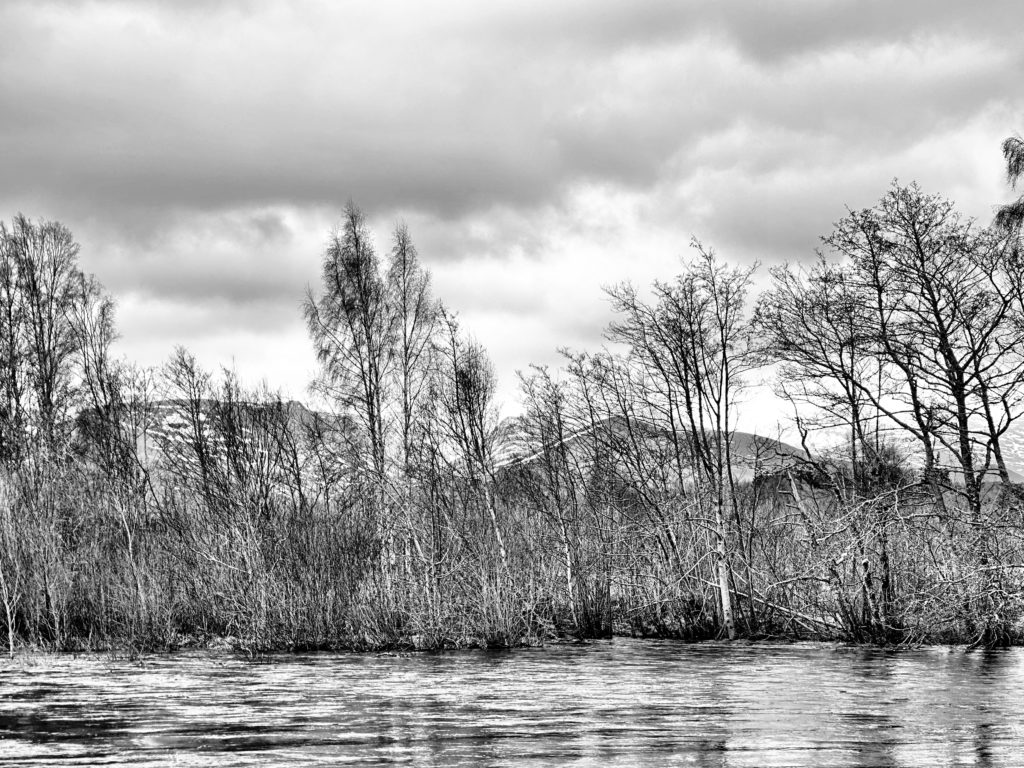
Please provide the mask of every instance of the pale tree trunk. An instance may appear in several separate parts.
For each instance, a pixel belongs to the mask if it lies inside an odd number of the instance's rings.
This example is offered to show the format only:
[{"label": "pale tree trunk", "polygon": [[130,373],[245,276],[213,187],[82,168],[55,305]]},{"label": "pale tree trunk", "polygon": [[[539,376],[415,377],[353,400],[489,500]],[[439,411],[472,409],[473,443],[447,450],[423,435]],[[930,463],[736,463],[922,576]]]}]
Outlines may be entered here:
[{"label": "pale tree trunk", "polygon": [[3,600],[8,633],[8,643],[9,655],[13,660],[14,654],[15,637],[14,616],[14,606],[18,598],[16,583],[13,588],[9,586],[4,569],[0,566],[0,596]]},{"label": "pale tree trunk", "polygon": [[132,523],[129,519],[129,515],[123,502],[119,501],[116,505],[125,535],[126,551],[132,573],[135,588],[139,617],[144,625],[148,619],[148,611],[145,598],[145,593],[135,550],[135,540]]},{"label": "pale tree trunk", "polygon": [[730,575],[730,567],[727,548],[728,535],[724,493],[720,490],[716,495],[715,506],[715,516],[717,547],[716,556],[717,573],[723,624],[728,639],[733,640],[736,635],[734,616],[731,596]]},{"label": "pale tree trunk", "polygon": [[482,482],[485,505],[491,521],[499,551],[499,555],[503,569],[506,575],[510,574],[507,552],[503,536],[498,522],[496,510],[492,492],[486,480]]}]

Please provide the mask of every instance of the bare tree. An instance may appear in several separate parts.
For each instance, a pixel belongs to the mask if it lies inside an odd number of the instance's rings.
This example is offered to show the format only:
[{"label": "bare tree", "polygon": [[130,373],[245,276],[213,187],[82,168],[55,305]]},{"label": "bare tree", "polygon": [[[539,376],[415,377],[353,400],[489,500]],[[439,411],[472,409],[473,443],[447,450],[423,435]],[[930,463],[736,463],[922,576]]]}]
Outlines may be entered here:
[{"label": "bare tree", "polygon": [[[1015,417],[1024,379],[1019,364],[1009,364],[1023,339],[1010,321],[1011,297],[999,286],[1001,245],[960,218],[949,201],[923,194],[915,185],[907,188],[893,187],[876,208],[847,216],[826,242],[849,261],[864,290],[875,336],[873,343],[899,381],[887,401],[874,404],[918,438],[926,451],[926,469],[932,451],[940,447],[953,456],[954,468],[962,474],[967,502],[976,516],[981,513],[981,483],[994,459],[1004,483],[1008,479],[999,439]],[[873,394],[862,384],[864,395]]]},{"label": "bare tree", "polygon": [[69,315],[80,296],[77,290],[80,273],[77,266],[79,247],[66,227],[58,222],[44,221],[34,225],[20,214],[14,221],[14,239],[17,244],[18,278],[25,310],[25,327],[28,339],[27,350],[31,384],[38,413],[40,430],[45,440],[52,445],[57,436],[56,427],[66,414],[71,399],[73,357],[76,350],[76,335]]},{"label": "bare tree", "polygon": [[503,569],[508,574],[508,552],[494,497],[495,470],[493,444],[498,421],[497,410],[494,403],[496,380],[493,367],[483,348],[476,342],[464,337],[454,316],[441,310],[444,334],[443,363],[434,393],[442,408],[442,427],[455,453],[453,457],[457,466],[466,479],[478,504],[482,506],[489,521]]},{"label": "bare tree", "polygon": [[580,467],[571,445],[573,438],[568,422],[568,391],[564,383],[556,381],[547,368],[535,367],[530,375],[519,375],[526,407],[523,424],[537,470],[529,475],[527,481],[527,494],[533,496],[543,516],[552,522],[561,545],[567,601],[574,626],[580,629],[582,622],[577,583],[579,573],[582,546],[580,524],[579,491]]},{"label": "bare tree", "polygon": [[[1003,483],[1010,481],[1000,440],[1016,417],[1024,389],[1024,373],[1020,364],[1021,324],[1015,320],[1020,273],[1003,239],[962,220],[948,201],[922,193],[916,186],[894,186],[875,208],[848,214],[824,242],[842,259],[837,265],[821,260],[808,274],[785,268],[774,271],[774,286],[759,305],[760,324],[791,380],[804,382],[800,396],[827,411],[839,412],[851,431],[851,461],[859,466],[857,450],[878,456],[880,431],[896,429],[913,437],[922,452],[925,480],[934,486],[944,469],[952,469],[962,477],[963,494],[975,515],[981,515],[981,485],[993,463]],[[867,422],[874,417],[874,437],[870,440]],[[952,465],[942,462],[942,453],[952,456]]]},{"label": "bare tree", "polygon": [[687,420],[695,461],[696,477],[712,500],[717,548],[717,573],[724,628],[731,640],[735,635],[732,596],[733,565],[729,549],[739,522],[733,452],[737,398],[744,384],[743,375],[756,365],[750,326],[745,313],[746,298],[756,265],[749,267],[729,267],[719,262],[714,252],[695,240],[693,246],[698,254],[671,288],[663,287],[661,293],[669,325],[678,344]]},{"label": "bare tree", "polygon": [[24,447],[26,378],[24,308],[18,283],[18,262],[19,244],[14,234],[0,221],[0,374],[2,378],[0,394],[0,458],[17,461]]},{"label": "bare tree", "polygon": [[135,455],[136,445],[132,436],[124,429],[123,422],[126,415],[123,398],[120,366],[111,358],[111,347],[117,337],[114,318],[114,303],[92,276],[79,275],[77,290],[78,295],[68,315],[76,336],[76,362],[81,392],[78,426],[87,445],[96,451],[101,465],[110,476],[117,476],[126,480],[135,473],[136,465]]},{"label": "bare tree", "polygon": [[332,235],[324,256],[322,274],[324,293],[317,298],[310,290],[304,305],[305,317],[323,371],[317,384],[325,394],[344,408],[352,411],[363,427],[368,441],[369,468],[378,484],[383,484],[387,473],[387,441],[389,426],[387,419],[388,388],[394,359],[395,316],[391,308],[378,260],[363,214],[352,202],[346,206],[342,227]]},{"label": "bare tree", "polygon": [[759,298],[754,318],[767,363],[778,362],[778,394],[793,404],[795,417],[806,448],[807,435],[812,429],[839,430],[846,435],[847,455],[852,474],[852,488],[842,487],[845,473],[833,473],[837,492],[852,497],[864,491],[865,476],[882,460],[888,437],[882,433],[881,412],[875,405],[892,384],[888,369],[876,353],[873,328],[864,309],[866,300],[863,287],[846,266],[831,264],[822,257],[809,269],[787,265],[772,269],[772,286]]},{"label": "bare tree", "polygon": [[673,283],[655,283],[656,304],[645,303],[629,285],[609,291],[621,319],[610,326],[608,339],[630,346],[630,361],[638,368],[633,396],[653,410],[663,433],[670,437],[681,494],[686,479],[691,480],[698,505],[708,505],[715,544],[715,582],[720,604],[722,628],[729,638],[736,637],[733,597],[734,564],[732,551],[740,518],[737,502],[732,451],[737,396],[743,385],[743,374],[756,364],[748,320],[745,314],[746,298],[754,268],[730,268],[720,263],[713,252],[695,240],[692,244],[698,255]]},{"label": "bare tree", "polygon": [[419,260],[417,251],[404,224],[396,226],[386,280],[386,284],[391,310],[394,314],[394,374],[399,395],[397,404],[401,449],[400,466],[407,476],[412,469],[414,446],[424,427],[422,420],[423,400],[427,394],[433,365],[432,355],[438,322],[438,305],[431,295],[429,273],[424,270]]},{"label": "bare tree", "polygon": [[17,326],[23,335],[21,353],[27,372],[27,392],[31,393],[38,434],[49,447],[56,448],[57,428],[65,419],[73,396],[73,367],[77,339],[71,320],[76,305],[82,298],[79,288],[82,275],[77,265],[79,249],[70,232],[63,224],[53,221],[33,222],[20,214],[14,218],[11,229],[1,232],[14,267],[20,312],[16,320],[9,319],[8,334]]}]

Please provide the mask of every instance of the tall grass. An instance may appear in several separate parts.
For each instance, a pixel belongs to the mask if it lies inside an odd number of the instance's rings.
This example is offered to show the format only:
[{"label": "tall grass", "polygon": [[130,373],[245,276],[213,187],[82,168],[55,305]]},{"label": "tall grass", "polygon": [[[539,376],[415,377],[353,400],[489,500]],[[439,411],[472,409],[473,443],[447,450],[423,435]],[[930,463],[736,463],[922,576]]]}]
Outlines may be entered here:
[{"label": "tall grass", "polygon": [[[473,489],[451,471],[407,481],[403,494],[382,494],[344,472],[333,478],[312,471],[318,446],[302,445],[300,473],[290,473],[280,456],[240,452],[274,443],[249,420],[247,448],[229,449],[210,415],[206,469],[168,454],[136,485],[106,471],[82,452],[55,456],[39,452],[5,473],[0,484],[0,624],[12,652],[24,647],[166,649],[218,641],[246,650],[501,647],[537,643],[560,637],[599,637],[617,634],[707,639],[722,633],[706,522],[695,499],[661,498],[656,513],[640,493],[592,473],[580,474],[571,518],[530,502],[541,482],[533,465],[507,467],[493,491],[507,559],[499,556],[491,521]],[[864,642],[1019,642],[1023,606],[1024,540],[1020,507],[1011,497],[988,497],[984,529],[949,494],[942,509],[912,481],[855,504],[844,504],[814,484],[776,475],[759,478],[740,487],[742,518],[734,525],[733,597],[740,634],[752,637],[824,638]],[[293,431],[297,443],[312,439],[304,424],[267,422]],[[196,446],[179,442],[164,449],[196,454]]]}]

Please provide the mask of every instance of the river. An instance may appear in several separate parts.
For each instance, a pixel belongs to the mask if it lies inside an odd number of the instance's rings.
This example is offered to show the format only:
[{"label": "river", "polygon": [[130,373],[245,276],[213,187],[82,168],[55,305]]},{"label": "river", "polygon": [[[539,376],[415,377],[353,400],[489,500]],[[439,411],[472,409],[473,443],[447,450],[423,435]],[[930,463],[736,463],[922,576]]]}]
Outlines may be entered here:
[{"label": "river", "polygon": [[386,655],[306,654],[254,660],[227,653],[191,652],[122,661],[103,656],[41,656],[0,662],[0,765],[131,765],[230,766],[293,765],[540,766],[690,765],[697,766],[1024,766],[1024,649],[984,653],[942,648],[895,652],[830,645],[698,644],[620,639],[504,652]]}]

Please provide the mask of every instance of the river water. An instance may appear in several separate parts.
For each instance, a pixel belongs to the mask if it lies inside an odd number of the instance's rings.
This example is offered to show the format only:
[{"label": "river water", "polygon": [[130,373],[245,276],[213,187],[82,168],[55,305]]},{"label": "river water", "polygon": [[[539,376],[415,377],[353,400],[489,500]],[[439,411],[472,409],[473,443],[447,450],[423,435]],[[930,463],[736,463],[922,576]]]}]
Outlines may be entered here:
[{"label": "river water", "polygon": [[0,765],[159,765],[206,766],[403,764],[421,766],[539,765],[850,766],[1024,766],[1024,649],[985,653],[944,648],[894,652],[829,645],[723,645],[618,639],[582,645],[559,645],[508,652],[389,655],[288,654],[254,661],[227,653],[181,653],[125,662],[104,657],[42,657],[0,662]]}]

